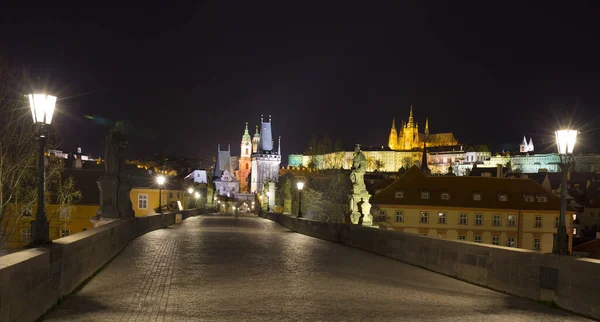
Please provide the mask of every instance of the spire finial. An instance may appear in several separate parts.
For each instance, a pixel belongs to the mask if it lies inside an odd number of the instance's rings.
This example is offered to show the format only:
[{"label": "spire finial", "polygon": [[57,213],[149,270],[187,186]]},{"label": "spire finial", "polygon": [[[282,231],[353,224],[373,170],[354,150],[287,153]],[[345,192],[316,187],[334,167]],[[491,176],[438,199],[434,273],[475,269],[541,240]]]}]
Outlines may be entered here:
[{"label": "spire finial", "polygon": [[271,123],[271,115],[269,113],[269,123]]},{"label": "spire finial", "polygon": [[263,121],[263,114],[261,114],[261,124]]},{"label": "spire finial", "polygon": [[395,123],[395,117],[393,117],[392,128],[393,129],[395,129],[396,128]]}]

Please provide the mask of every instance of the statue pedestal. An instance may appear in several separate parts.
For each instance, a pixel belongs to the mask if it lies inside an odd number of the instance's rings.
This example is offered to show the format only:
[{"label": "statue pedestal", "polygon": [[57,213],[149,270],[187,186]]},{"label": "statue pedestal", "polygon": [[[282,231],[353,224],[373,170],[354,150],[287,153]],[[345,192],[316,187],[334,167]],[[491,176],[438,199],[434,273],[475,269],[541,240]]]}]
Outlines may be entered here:
[{"label": "statue pedestal", "polygon": [[131,201],[130,196],[131,186],[126,179],[121,179],[118,188],[118,193],[119,199],[117,204],[119,213],[121,219],[133,218],[135,215],[133,210]]},{"label": "statue pedestal", "polygon": [[120,215],[119,211],[117,207],[118,197],[118,178],[110,176],[103,176],[98,179],[97,184],[99,188],[100,192],[100,201],[102,216],[104,218],[109,218],[120,219]]},{"label": "statue pedestal", "polygon": [[352,195],[351,202],[351,208],[352,212],[350,216],[351,222],[354,224],[358,224],[361,214],[359,213],[357,204],[362,198],[363,202],[361,209],[363,214],[363,221],[362,226],[372,226],[373,222],[373,218],[370,213],[371,207],[369,200],[371,196],[368,192],[364,191],[364,192]]}]

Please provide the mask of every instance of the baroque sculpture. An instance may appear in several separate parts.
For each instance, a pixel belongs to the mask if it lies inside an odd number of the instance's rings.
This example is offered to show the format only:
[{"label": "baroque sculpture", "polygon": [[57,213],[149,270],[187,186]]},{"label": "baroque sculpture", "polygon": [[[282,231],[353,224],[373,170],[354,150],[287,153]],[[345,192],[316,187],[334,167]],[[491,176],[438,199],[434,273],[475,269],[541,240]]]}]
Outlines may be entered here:
[{"label": "baroque sculpture", "polygon": [[123,219],[135,217],[130,199],[131,186],[128,180],[125,170],[125,153],[127,142],[124,132],[124,127],[122,122],[117,122],[111,130],[106,138],[105,145],[105,175],[99,178],[97,182],[100,192],[100,197],[101,203],[100,208],[101,218]]},{"label": "baroque sculpture", "polygon": [[353,191],[350,208],[352,212],[350,216],[352,224],[361,224],[367,226],[371,226],[373,222],[372,216],[370,213],[371,206],[369,202],[371,195],[367,192],[364,180],[364,175],[366,171],[367,163],[366,157],[360,149],[360,145],[357,143],[353,157],[352,171],[350,177],[353,187]]}]

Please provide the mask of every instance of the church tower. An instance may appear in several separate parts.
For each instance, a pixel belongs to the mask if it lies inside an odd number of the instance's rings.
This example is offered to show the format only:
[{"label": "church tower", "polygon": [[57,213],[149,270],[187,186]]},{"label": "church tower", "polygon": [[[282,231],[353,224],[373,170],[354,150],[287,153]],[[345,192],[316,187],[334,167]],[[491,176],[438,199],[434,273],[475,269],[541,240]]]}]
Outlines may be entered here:
[{"label": "church tower", "polygon": [[395,118],[393,118],[392,127],[390,133],[388,145],[390,149],[395,150],[399,149],[398,148],[398,136],[395,124]]},{"label": "church tower", "polygon": [[252,153],[257,153],[259,141],[260,141],[260,137],[259,133],[258,124],[256,127],[255,133],[252,139]]},{"label": "church tower", "polygon": [[239,175],[240,187],[242,192],[246,192],[248,184],[247,181],[248,176],[250,173],[251,162],[252,146],[252,141],[248,129],[248,122],[246,122],[245,130],[241,142],[241,152],[239,160]]},{"label": "church tower", "polygon": [[268,201],[271,206],[274,206],[275,187],[274,183],[278,182],[279,168],[281,161],[281,145],[279,140],[279,147],[275,151],[274,142],[272,139],[272,124],[270,116],[269,118],[269,122],[264,122],[261,115],[261,124],[260,139],[258,143],[257,152],[252,154],[251,159],[251,193],[262,193],[265,183],[269,183],[269,190],[272,194],[272,197]]}]

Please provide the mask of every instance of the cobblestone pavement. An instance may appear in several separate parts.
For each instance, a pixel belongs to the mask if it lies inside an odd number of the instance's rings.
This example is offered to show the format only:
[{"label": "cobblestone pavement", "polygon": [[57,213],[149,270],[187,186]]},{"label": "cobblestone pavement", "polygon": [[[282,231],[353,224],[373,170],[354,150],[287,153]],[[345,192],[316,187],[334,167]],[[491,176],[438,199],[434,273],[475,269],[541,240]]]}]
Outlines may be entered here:
[{"label": "cobblestone pavement", "polygon": [[553,321],[586,320],[580,317],[535,303],[489,290],[360,250],[294,233],[275,223],[257,217],[201,216],[187,219],[183,224],[149,233],[135,240],[102,271],[78,292],[44,317],[46,321],[207,321],[236,320],[278,321],[285,320],[326,321],[354,320],[371,321]]}]

